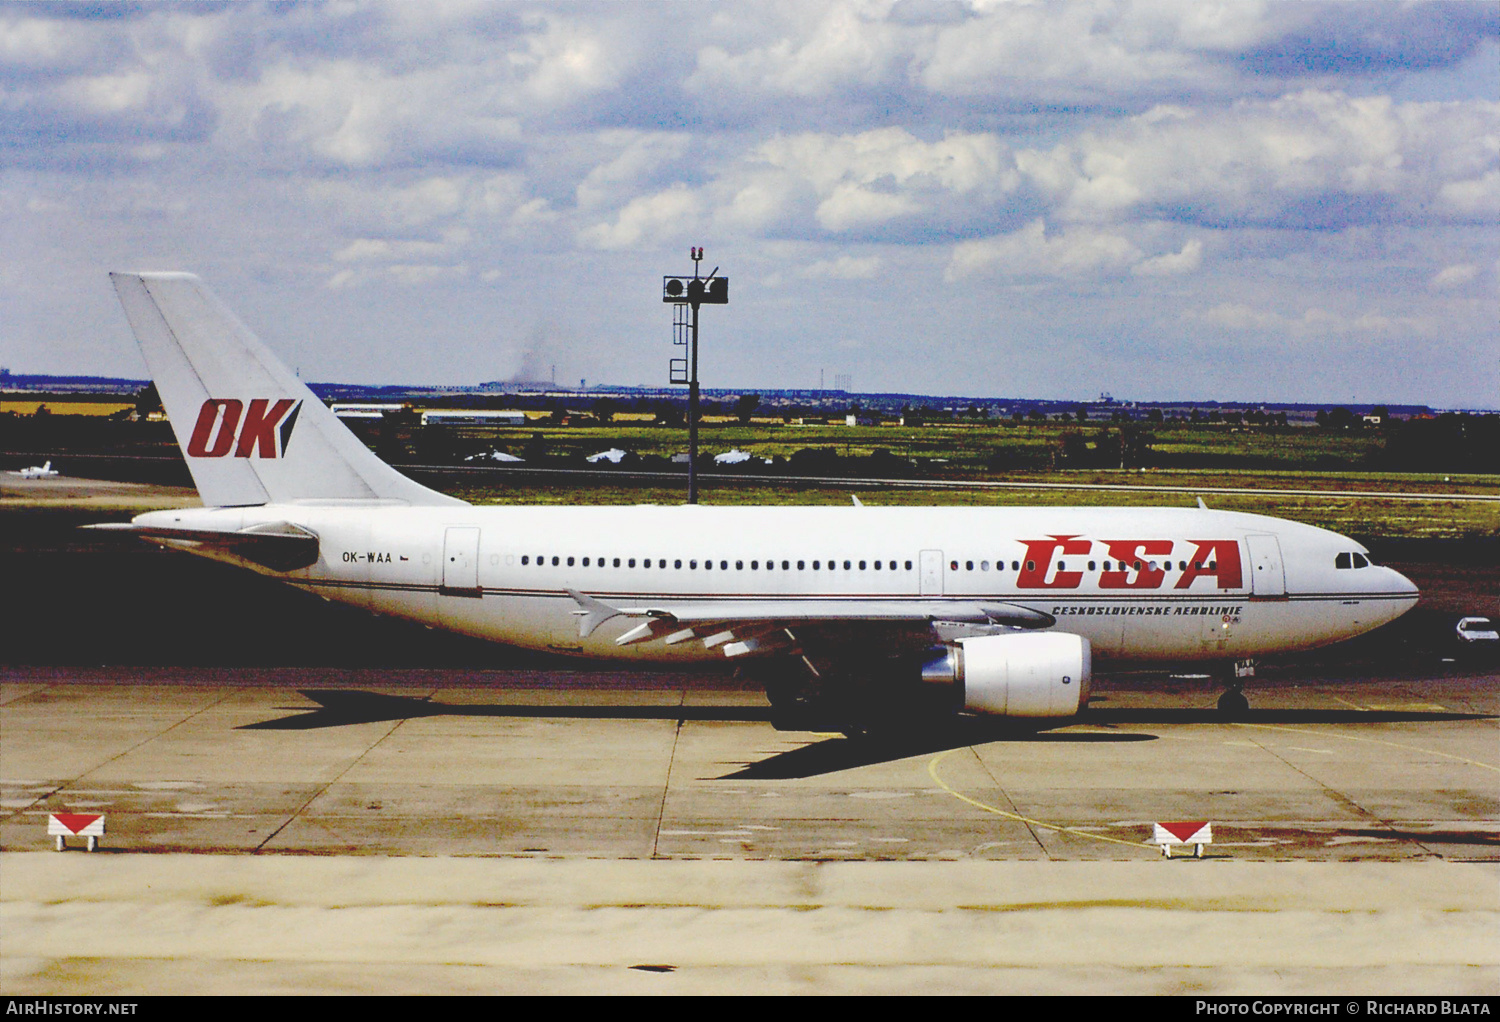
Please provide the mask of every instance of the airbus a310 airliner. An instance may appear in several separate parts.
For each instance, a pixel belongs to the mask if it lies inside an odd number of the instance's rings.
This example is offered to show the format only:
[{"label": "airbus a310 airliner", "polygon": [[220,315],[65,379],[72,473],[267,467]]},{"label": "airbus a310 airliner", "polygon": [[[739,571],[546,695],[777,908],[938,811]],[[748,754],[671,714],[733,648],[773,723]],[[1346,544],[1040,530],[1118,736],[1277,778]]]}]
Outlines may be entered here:
[{"label": "airbus a310 airliner", "polygon": [[[748,666],[777,707],[831,707],[855,729],[879,707],[941,704],[945,710],[1041,720],[1073,717],[1086,704],[1094,662],[1228,662],[1317,647],[1362,634],[1400,616],[1418,600],[1416,586],[1396,571],[1373,564],[1360,544],[1330,531],[1269,517],[1199,508],[627,507],[475,506],[420,485],[379,460],[193,274],[115,273],[112,278],[205,507],[141,514],[128,524],[99,525],[255,571],[333,600],[512,646],[647,665],[715,661]],[[1221,706],[1243,707],[1237,686]]]}]

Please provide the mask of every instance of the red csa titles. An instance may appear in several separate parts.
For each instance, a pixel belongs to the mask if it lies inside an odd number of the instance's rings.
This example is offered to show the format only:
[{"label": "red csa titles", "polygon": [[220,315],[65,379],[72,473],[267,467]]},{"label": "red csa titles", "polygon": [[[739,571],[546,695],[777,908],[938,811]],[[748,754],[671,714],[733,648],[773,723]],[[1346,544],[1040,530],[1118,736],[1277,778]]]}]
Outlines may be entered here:
[{"label": "red csa titles", "polygon": [[[1157,590],[1163,587],[1175,545],[1173,540],[1104,540],[1106,569],[1098,575],[1098,588],[1105,590]],[[1027,549],[1026,560],[1017,578],[1017,589],[1079,589],[1085,574],[1080,570],[1064,570],[1066,560],[1058,560],[1056,572],[1052,571],[1055,558],[1086,557],[1093,553],[1095,541],[1071,535],[1055,535],[1043,540],[1023,541]],[[1219,589],[1238,589],[1243,581],[1239,544],[1234,540],[1193,540],[1195,551],[1173,587],[1177,590],[1189,589],[1198,578],[1214,578]]]},{"label": "red csa titles", "polygon": [[302,402],[287,398],[272,402],[267,398],[250,399],[247,408],[243,402],[233,399],[208,399],[203,403],[187,447],[187,455],[197,458],[220,458],[232,454],[240,459],[258,456],[264,458],[283,457]]}]

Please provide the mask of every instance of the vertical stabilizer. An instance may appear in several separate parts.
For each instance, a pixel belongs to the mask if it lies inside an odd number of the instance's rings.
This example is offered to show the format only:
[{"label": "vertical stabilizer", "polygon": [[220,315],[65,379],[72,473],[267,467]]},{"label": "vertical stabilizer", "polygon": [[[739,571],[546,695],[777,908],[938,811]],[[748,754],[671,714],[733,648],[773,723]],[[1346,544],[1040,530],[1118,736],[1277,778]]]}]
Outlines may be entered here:
[{"label": "vertical stabilizer", "polygon": [[110,274],[203,502],[211,506],[249,505],[307,500],[384,500],[416,505],[459,504],[463,502],[413,482],[380,460],[215,297],[197,276],[185,273],[114,273]]}]

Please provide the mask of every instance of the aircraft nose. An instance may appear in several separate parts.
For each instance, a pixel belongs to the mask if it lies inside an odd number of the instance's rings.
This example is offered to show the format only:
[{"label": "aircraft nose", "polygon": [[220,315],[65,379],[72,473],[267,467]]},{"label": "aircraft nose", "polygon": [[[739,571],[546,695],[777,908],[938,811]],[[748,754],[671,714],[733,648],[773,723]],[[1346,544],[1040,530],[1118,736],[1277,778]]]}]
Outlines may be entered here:
[{"label": "aircraft nose", "polygon": [[1401,596],[1409,599],[1408,607],[1416,603],[1420,595],[1418,586],[1404,575],[1393,569],[1387,568],[1383,570],[1388,572],[1392,589]]}]

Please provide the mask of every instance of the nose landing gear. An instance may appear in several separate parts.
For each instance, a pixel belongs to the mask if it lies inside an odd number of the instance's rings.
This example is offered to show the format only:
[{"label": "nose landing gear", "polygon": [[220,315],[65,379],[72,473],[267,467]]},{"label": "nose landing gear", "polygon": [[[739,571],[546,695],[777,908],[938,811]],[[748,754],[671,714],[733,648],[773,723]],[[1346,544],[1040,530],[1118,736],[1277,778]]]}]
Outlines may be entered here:
[{"label": "nose landing gear", "polygon": [[1249,702],[1243,690],[1247,679],[1254,679],[1256,662],[1252,659],[1234,661],[1224,673],[1229,689],[1219,697],[1217,708],[1227,719],[1238,719],[1249,711]]}]

